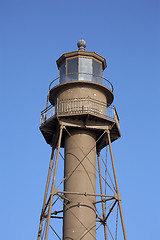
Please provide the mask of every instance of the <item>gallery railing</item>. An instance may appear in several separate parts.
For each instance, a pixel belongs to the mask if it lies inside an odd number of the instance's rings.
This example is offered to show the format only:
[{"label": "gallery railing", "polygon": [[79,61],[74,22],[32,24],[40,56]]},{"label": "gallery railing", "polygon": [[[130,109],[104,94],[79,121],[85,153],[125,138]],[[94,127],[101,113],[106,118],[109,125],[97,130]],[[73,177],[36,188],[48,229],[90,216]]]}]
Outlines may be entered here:
[{"label": "gallery railing", "polygon": [[82,81],[86,81],[93,82],[104,85],[105,86],[113,92],[113,86],[110,81],[106,79],[102,76],[94,75],[96,74],[82,73],[68,73],[70,74],[62,75],[61,75],[52,81],[49,86],[49,92],[55,85],[60,84],[62,84],[66,82],[71,82]]},{"label": "gallery railing", "polygon": [[58,100],[57,98],[57,103],[55,106],[51,105],[42,111],[41,112],[41,125],[51,118],[57,115],[59,116],[66,115],[70,115],[83,114],[88,113],[93,114],[107,118],[115,121],[119,128],[119,118],[115,108],[116,107],[111,105],[109,106],[108,106],[104,103],[100,101],[88,97],[86,98],[78,98],[70,99]]}]

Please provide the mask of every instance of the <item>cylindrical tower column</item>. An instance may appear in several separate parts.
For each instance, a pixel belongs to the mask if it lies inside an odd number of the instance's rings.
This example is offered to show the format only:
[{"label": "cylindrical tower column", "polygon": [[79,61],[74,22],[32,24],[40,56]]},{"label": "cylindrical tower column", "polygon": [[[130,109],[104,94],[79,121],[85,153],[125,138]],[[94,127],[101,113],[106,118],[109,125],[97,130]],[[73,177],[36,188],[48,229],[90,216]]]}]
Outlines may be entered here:
[{"label": "cylindrical tower column", "polygon": [[93,203],[96,201],[95,196],[89,196],[79,195],[76,193],[85,193],[96,194],[96,147],[95,145],[96,137],[94,132],[87,130],[74,129],[70,130],[70,135],[66,135],[65,140],[65,157],[64,178],[66,179],[64,185],[64,191],[69,192],[74,192],[77,194],[65,194],[65,197],[71,201],[68,204],[66,200],[65,202],[63,220],[63,239],[81,239],[83,236],[83,240],[91,240],[96,239],[96,216],[95,207]]}]

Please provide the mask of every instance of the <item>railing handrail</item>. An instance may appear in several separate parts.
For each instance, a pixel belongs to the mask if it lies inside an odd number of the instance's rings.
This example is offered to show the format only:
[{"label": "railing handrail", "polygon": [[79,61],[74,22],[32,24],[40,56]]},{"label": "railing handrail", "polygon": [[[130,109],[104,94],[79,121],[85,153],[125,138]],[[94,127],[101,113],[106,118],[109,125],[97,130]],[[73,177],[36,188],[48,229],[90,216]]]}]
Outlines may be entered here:
[{"label": "railing handrail", "polygon": [[108,106],[110,106],[105,103],[105,102],[89,97],[90,96],[81,98],[74,97],[76,98],[65,99],[59,100],[59,102],[62,101],[67,101],[65,102],[70,101],[84,100],[88,100],[88,99],[94,102],[96,102],[102,105]]},{"label": "railing handrail", "polygon": [[[63,75],[58,75],[60,76],[51,81],[51,83],[49,85],[49,92],[51,89],[51,87],[54,82],[62,77],[65,77],[77,74],[78,75],[84,75],[82,74],[87,75],[93,76],[99,78],[100,78],[108,83],[109,83],[110,89],[113,93],[113,89],[114,90],[112,83],[107,79],[102,76],[97,75],[88,73],[78,72],[74,72],[76,73],[71,73]],[[79,81],[80,82],[85,80],[76,80],[74,81],[64,81],[67,82],[77,82]],[[63,84],[59,82],[61,81],[59,81],[58,85],[59,84]],[[95,82],[93,81],[87,81],[90,82]],[[104,84],[98,83],[102,85]]]}]

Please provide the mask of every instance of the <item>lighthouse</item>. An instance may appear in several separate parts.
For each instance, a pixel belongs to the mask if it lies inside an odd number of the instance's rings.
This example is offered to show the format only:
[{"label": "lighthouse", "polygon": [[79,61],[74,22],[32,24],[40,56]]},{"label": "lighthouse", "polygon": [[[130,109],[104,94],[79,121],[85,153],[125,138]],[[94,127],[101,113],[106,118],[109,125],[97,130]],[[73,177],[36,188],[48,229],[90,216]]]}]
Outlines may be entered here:
[{"label": "lighthouse", "polygon": [[[40,130],[47,144],[50,144],[52,150],[43,203],[40,218],[39,230],[37,239],[52,239],[49,232],[52,231],[56,239],[71,240],[89,240],[98,239],[97,230],[98,226],[102,226],[103,236],[105,240],[111,239],[117,239],[117,228],[114,238],[108,225],[108,220],[114,209],[117,205],[117,214],[119,214],[121,222],[123,239],[127,239],[122,209],[121,200],[116,173],[112,147],[112,143],[121,137],[119,118],[114,104],[113,106],[114,94],[113,84],[108,80],[104,78],[103,73],[107,66],[105,58],[94,52],[90,51],[86,51],[86,43],[82,38],[77,44],[78,50],[72,52],[64,53],[57,61],[57,65],[59,72],[59,76],[50,83],[46,107],[41,113],[41,121]],[[110,164],[113,174],[113,189],[102,174],[102,169],[101,158],[103,158],[101,151],[106,148],[109,149],[111,161]],[[57,177],[60,173],[57,171],[58,167],[63,165],[63,178],[57,183]],[[56,230],[57,221],[61,221],[62,231],[59,235]],[[62,208],[54,210],[55,202],[61,202]],[[114,193],[107,192],[106,186],[112,188]],[[101,204],[101,214],[97,209],[97,204]],[[105,204],[112,200],[112,203],[108,209]],[[61,155],[64,161],[59,161]],[[61,190],[58,189],[61,185]],[[61,152],[62,148],[63,154]]]}]

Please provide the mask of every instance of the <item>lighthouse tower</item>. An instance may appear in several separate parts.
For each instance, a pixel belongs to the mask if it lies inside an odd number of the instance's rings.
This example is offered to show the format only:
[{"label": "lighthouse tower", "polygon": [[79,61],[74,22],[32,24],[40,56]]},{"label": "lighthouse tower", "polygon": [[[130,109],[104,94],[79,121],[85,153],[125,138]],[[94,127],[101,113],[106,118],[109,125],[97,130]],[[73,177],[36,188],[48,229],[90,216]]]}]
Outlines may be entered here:
[{"label": "lighthouse tower", "polygon": [[[122,210],[121,199],[117,180],[115,167],[111,143],[121,137],[120,130],[119,118],[115,107],[112,103],[114,98],[112,83],[103,77],[103,72],[107,66],[105,58],[94,52],[86,51],[86,43],[83,39],[77,42],[78,50],[76,51],[65,53],[57,60],[57,64],[59,71],[59,76],[49,84],[49,93],[47,97],[47,106],[41,113],[41,124],[40,129],[47,143],[51,146],[52,150],[43,204],[40,219],[38,235],[38,240],[43,239],[83,240],[104,239],[127,239]],[[118,232],[118,219],[120,219],[121,231],[121,237]],[[115,225],[112,217],[115,213]],[[110,155],[110,162],[107,160]],[[111,217],[111,223],[108,222]]]}]

